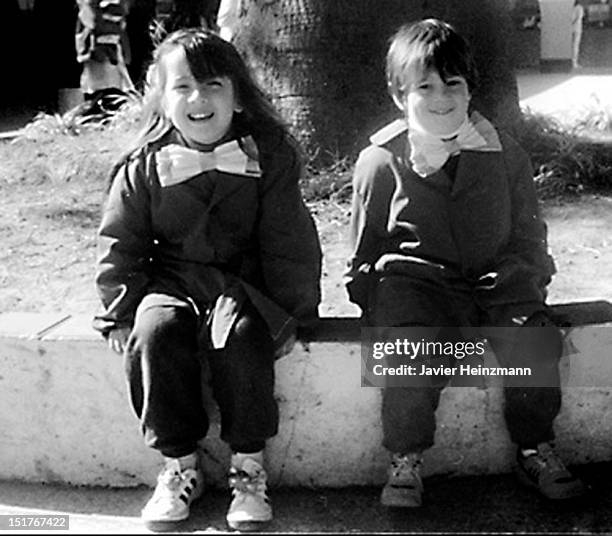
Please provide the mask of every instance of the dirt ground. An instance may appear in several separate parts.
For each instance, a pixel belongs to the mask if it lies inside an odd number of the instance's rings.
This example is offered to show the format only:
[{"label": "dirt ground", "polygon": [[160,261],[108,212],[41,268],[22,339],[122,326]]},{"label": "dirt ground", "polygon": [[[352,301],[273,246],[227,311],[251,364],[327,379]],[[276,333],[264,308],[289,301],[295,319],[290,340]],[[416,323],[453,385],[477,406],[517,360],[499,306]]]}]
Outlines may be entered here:
[{"label": "dirt ground", "polygon": [[[0,312],[17,311],[79,313],[93,314],[98,306],[93,280],[95,259],[95,235],[103,193],[103,185],[95,182],[85,172],[80,180],[59,180],[49,173],[38,176],[34,173],[19,177],[0,177]],[[549,301],[553,303],[589,299],[612,299],[612,240],[608,233],[612,226],[612,196],[585,195],[575,200],[548,202],[542,209],[549,228],[549,243],[559,271],[550,287]],[[358,309],[347,301],[341,277],[348,250],[346,239],[349,215],[349,205],[325,201],[310,206],[317,223],[324,251],[323,303],[319,312],[324,316],[349,316],[358,314]]]}]

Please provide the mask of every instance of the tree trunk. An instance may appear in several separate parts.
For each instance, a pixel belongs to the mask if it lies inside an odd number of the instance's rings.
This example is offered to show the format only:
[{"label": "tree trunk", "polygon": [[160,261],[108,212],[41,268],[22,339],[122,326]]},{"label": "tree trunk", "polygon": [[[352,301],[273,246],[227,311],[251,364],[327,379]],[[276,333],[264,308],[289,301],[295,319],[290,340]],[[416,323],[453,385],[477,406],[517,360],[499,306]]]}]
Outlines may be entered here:
[{"label": "tree trunk", "polygon": [[354,156],[355,152],[365,146],[369,135],[398,114],[386,90],[384,60],[389,38],[402,24],[435,15],[454,23],[474,45],[483,84],[475,95],[475,101],[485,115],[503,124],[511,124],[519,112],[516,84],[507,53],[508,32],[512,31],[506,0],[439,0],[433,3],[422,0],[269,0],[242,0],[240,11],[241,22],[234,41],[258,75],[259,80],[270,95],[308,154],[320,163],[327,163],[343,156]]},{"label": "tree trunk", "polygon": [[418,20],[420,14],[419,3],[402,0],[385,0],[383,10],[378,0],[242,0],[241,23],[235,39],[236,44],[256,70],[260,80],[308,153],[319,161],[328,162],[340,156],[352,154],[367,143],[367,136],[376,128],[383,125],[394,113],[392,102],[387,94],[384,71],[384,59],[388,38],[403,21]]}]

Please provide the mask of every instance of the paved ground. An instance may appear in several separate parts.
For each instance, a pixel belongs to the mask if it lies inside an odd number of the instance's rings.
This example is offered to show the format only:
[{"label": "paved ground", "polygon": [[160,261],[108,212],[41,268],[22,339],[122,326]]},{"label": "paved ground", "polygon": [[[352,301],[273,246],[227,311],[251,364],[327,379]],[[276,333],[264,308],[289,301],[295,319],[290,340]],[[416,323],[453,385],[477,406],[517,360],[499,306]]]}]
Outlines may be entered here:
[{"label": "paved ground", "polygon": [[567,73],[552,73],[542,74],[537,71],[520,71],[517,77],[521,107],[554,117],[562,122],[575,123],[576,119],[595,111],[603,111],[609,118],[612,114],[612,69],[583,68]]},{"label": "paved ground", "polygon": [[[612,488],[609,484],[612,474],[612,463],[586,465],[574,468],[593,488],[590,496],[578,503],[550,503],[517,483],[513,475],[475,476],[450,478],[439,476],[426,479],[426,504],[420,509],[405,511],[388,510],[378,504],[379,489],[370,487],[334,489],[275,489],[271,491],[276,517],[264,532],[273,533],[466,533],[612,533]],[[146,488],[126,489],[80,488],[5,482],[0,484],[0,514],[62,513],[70,515],[70,533],[146,533],[151,531],[138,518],[140,509],[151,492]],[[168,526],[163,532],[214,533],[228,531],[223,520],[229,497],[226,491],[210,491],[193,506],[191,518],[186,522]]]}]

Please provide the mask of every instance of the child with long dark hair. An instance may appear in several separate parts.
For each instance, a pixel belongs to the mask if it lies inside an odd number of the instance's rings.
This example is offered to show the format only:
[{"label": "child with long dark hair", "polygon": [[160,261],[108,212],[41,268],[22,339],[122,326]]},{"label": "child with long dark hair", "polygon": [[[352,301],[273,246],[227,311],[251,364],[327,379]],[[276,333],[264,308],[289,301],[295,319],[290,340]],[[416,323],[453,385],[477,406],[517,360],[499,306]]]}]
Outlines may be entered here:
[{"label": "child with long dark hair", "polygon": [[159,46],[147,75],[144,127],[136,147],[115,166],[99,234],[100,250],[96,281],[104,308],[93,323],[107,338],[111,348],[124,354],[132,406],[140,419],[146,444],[163,455],[165,462],[154,494],[141,513],[148,522],[178,521],[188,517],[191,502],[203,492],[203,473],[196,453],[198,441],[208,434],[208,418],[202,404],[202,370],[206,367],[221,416],[221,437],[232,449],[229,482],[234,494],[226,518],[232,529],[272,520],[263,456],[265,441],[278,432],[278,410],[274,395],[274,360],[291,349],[297,327],[316,321],[320,293],[321,253],[316,228],[300,194],[301,159],[295,142],[254,80],[234,47],[213,33],[199,29],[185,29],[169,35]]}]

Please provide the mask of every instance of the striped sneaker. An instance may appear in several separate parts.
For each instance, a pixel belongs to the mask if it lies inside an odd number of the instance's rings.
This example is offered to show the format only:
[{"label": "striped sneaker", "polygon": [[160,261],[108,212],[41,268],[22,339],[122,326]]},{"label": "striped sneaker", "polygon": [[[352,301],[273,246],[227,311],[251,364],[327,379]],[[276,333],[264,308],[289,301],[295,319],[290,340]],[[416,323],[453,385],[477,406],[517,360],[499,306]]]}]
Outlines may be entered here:
[{"label": "striped sneaker", "polygon": [[267,495],[267,475],[262,466],[262,460],[244,455],[233,455],[232,464],[228,478],[233,497],[227,513],[226,519],[230,528],[243,531],[260,530],[263,524],[271,521],[273,517],[271,503]]},{"label": "striped sneaker", "polygon": [[156,488],[153,495],[142,510],[142,520],[149,523],[164,522],[175,522],[184,520],[188,518],[190,505],[196,499],[201,496],[204,486],[204,477],[202,471],[198,468],[194,469],[190,468],[181,470],[179,459],[168,459],[164,468],[158,476]]}]

